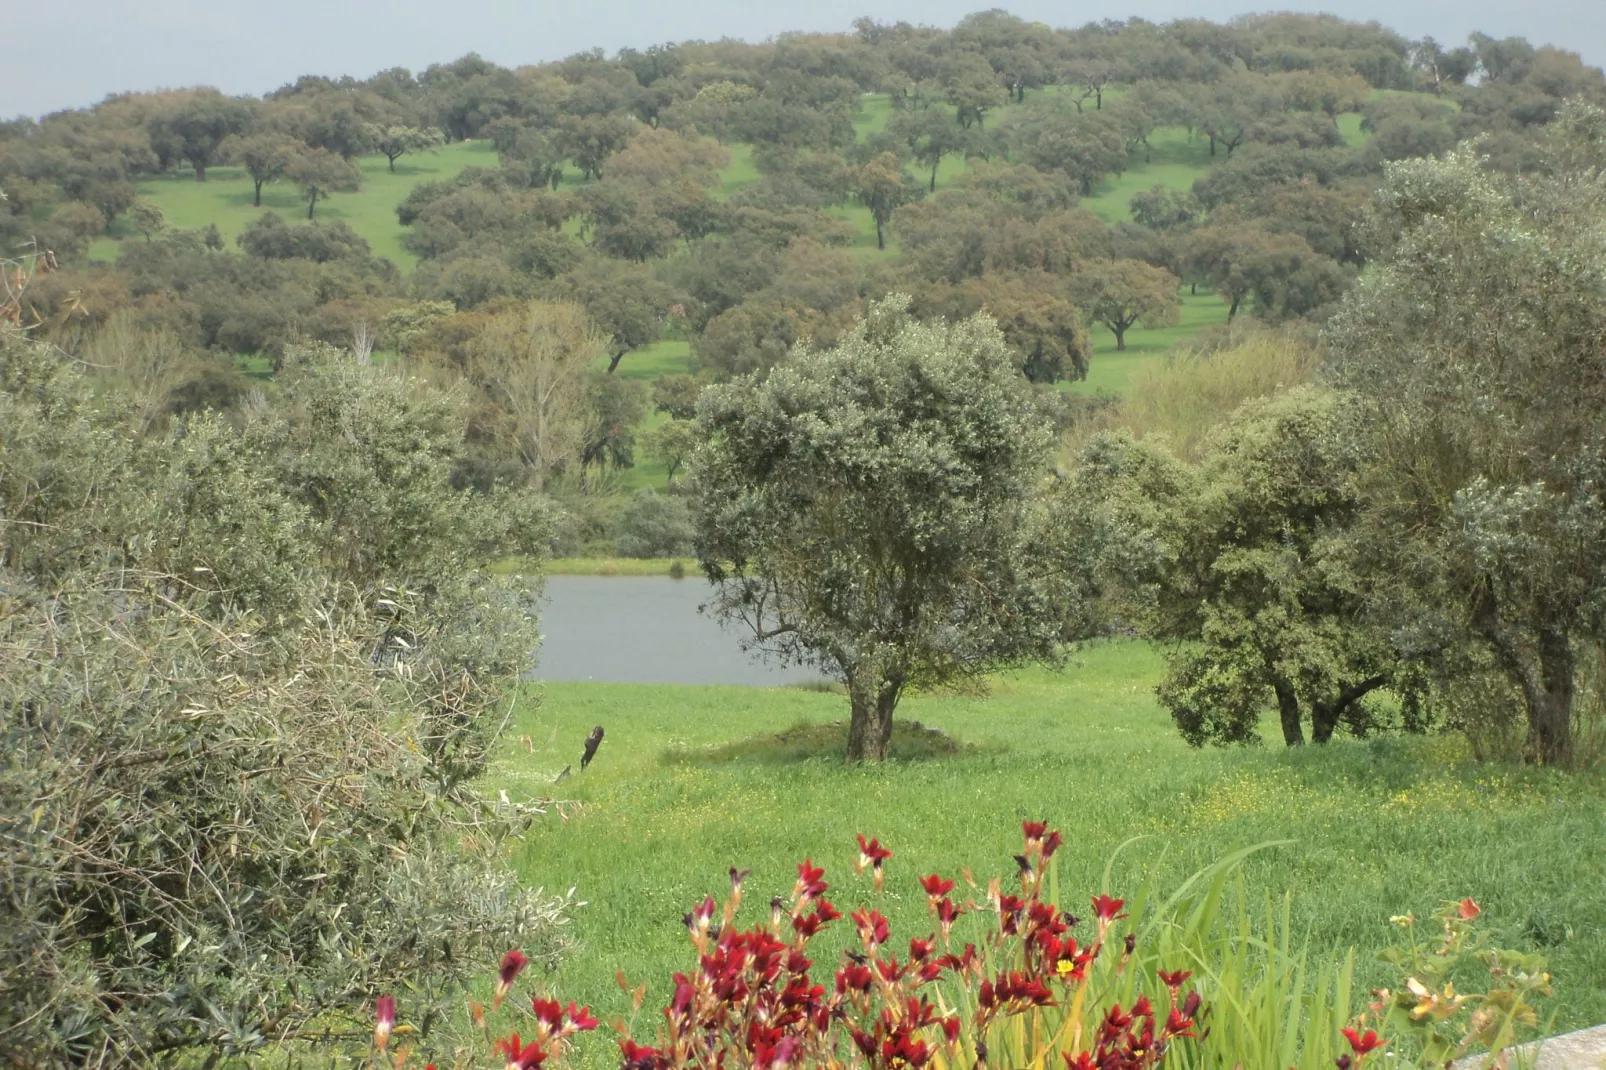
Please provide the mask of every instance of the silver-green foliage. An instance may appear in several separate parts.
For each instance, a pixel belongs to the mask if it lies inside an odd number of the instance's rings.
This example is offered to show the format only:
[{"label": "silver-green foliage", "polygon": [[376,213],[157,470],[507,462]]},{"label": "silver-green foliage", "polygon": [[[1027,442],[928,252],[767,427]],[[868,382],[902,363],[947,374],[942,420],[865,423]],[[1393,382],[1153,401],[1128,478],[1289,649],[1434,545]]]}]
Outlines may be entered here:
[{"label": "silver-green foliage", "polygon": [[1051,433],[995,324],[981,316],[957,324],[917,322],[908,314],[906,297],[882,301],[832,350],[801,347],[766,377],[746,376],[704,392],[697,413],[709,443],[694,461],[700,560],[718,589],[712,609],[743,624],[755,646],[794,662],[816,665],[847,684],[852,706],[848,759],[884,758],[896,704],[905,688],[961,681],[1024,659],[1051,656],[1063,617],[1035,503],[1046,476]]},{"label": "silver-green foliage", "polygon": [[1394,580],[1399,626],[1448,651],[1460,645],[1484,650],[1523,697],[1531,756],[1551,764],[1569,761],[1580,644],[1599,637],[1606,622],[1606,281],[1606,112],[1577,102],[1565,106],[1549,132],[1544,173],[1517,180],[1485,170],[1473,143],[1441,159],[1391,164],[1372,226],[1385,251],[1327,329],[1341,379],[1366,400],[1379,445],[1368,492],[1376,501],[1368,556]]},{"label": "silver-green foliage", "polygon": [[535,640],[527,593],[498,586],[478,566],[539,539],[544,526],[534,503],[454,491],[464,425],[452,399],[323,347],[292,354],[280,396],[252,404],[236,424],[208,415],[176,423],[165,437],[139,437],[114,394],[98,390],[49,348],[0,338],[0,804],[0,973],[2,1045],[29,1065],[147,1063],[198,1049],[240,1051],[309,1034],[357,1037],[361,1002],[382,990],[409,991],[423,1023],[461,981],[515,939],[539,957],[556,953],[562,903],[520,889],[500,865],[496,848],[527,816],[487,807],[471,790]]}]

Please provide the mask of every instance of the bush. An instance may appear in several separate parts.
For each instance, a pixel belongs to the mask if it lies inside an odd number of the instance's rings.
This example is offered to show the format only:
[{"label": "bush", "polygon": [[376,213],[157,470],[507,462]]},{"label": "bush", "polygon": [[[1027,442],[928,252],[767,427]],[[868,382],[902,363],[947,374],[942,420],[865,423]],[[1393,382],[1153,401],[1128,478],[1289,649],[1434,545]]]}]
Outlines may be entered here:
[{"label": "bush", "polygon": [[546,531],[539,502],[454,491],[452,477],[465,452],[462,417],[451,399],[327,348],[292,351],[274,401],[260,395],[235,424],[207,414],[176,420],[166,436],[137,433],[137,407],[88,381],[48,347],[0,338],[0,549],[0,892],[8,911],[0,936],[0,1036],[15,1065],[134,1065],[245,1052],[315,1031],[337,1041],[353,1037],[345,1011],[381,986],[408,986],[424,1004],[443,1009],[474,952],[521,938],[547,961],[557,952],[561,901],[520,889],[497,859],[498,847],[536,811],[485,805],[473,788],[497,735],[507,696],[536,643],[528,593],[486,577],[484,566],[508,553],[537,549]]},{"label": "bush", "polygon": [[695,531],[689,509],[684,500],[672,495],[660,495],[646,487],[632,498],[619,517],[616,538],[617,548],[620,556],[642,558],[671,557],[692,554]]}]

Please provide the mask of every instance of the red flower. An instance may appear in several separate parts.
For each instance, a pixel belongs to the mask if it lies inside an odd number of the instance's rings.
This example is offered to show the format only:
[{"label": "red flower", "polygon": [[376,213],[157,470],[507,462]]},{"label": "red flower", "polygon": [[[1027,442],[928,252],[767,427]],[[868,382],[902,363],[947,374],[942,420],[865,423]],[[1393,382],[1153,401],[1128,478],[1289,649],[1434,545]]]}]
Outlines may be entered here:
[{"label": "red flower", "polygon": [[1386,1041],[1378,1036],[1375,1031],[1368,1030],[1362,1035],[1358,1030],[1344,1027],[1341,1031],[1357,1057],[1364,1058],[1371,1052],[1385,1045]]},{"label": "red flower", "polygon": [[512,949],[505,954],[500,965],[498,979],[494,992],[493,1005],[497,1007],[510,989],[516,978],[529,962],[527,958],[520,950]]},{"label": "red flower", "polygon": [[571,1002],[565,1010],[566,1027],[571,1031],[578,1032],[595,1030],[599,1023],[597,1019],[591,1015],[589,1006],[577,1008],[575,1003]]},{"label": "red flower", "polygon": [[1040,845],[1048,827],[1046,821],[1028,821],[1022,823],[1024,838],[1028,849]]},{"label": "red flower", "polygon": [[807,859],[798,866],[799,877],[793,892],[795,896],[806,901],[824,893],[828,889],[828,885],[823,879],[825,872],[823,868],[815,866]]},{"label": "red flower", "polygon": [[1461,919],[1469,921],[1476,919],[1481,913],[1481,908],[1472,898],[1468,897],[1463,899],[1458,906],[1458,914]]},{"label": "red flower", "polygon": [[954,880],[946,880],[935,874],[920,878],[920,884],[928,896],[929,904],[934,909],[937,902],[951,892],[955,885]]},{"label": "red flower", "polygon": [[521,1045],[521,1039],[517,1033],[513,1033],[498,1043],[497,1047],[505,1056],[507,1070],[537,1070],[547,1058],[547,1054],[538,1043],[532,1043],[527,1046]]},{"label": "red flower", "polygon": [[961,1022],[958,1016],[950,1016],[942,1020],[942,1026],[945,1037],[949,1044],[956,1044],[959,1040],[961,1029]]},{"label": "red flower", "polygon": [[890,935],[890,923],[879,911],[871,910],[867,912],[862,909],[853,913],[852,918],[858,929],[861,940],[873,947],[885,944]]},{"label": "red flower", "polygon": [[560,1004],[555,1000],[544,1000],[536,996],[532,1001],[532,1009],[537,1019],[547,1028],[553,1031],[560,1030],[563,1024],[563,1012]]},{"label": "red flower", "polygon": [[623,1070],[657,1070],[667,1064],[660,1050],[641,1045],[628,1038],[620,1042]]},{"label": "red flower", "polygon": [[393,996],[387,994],[379,996],[376,1001],[376,1022],[374,1032],[374,1038],[375,1046],[381,1050],[385,1049],[388,1043],[388,1039],[394,1027],[396,1018],[395,1000]]},{"label": "red flower", "polygon": [[1181,985],[1191,977],[1191,971],[1180,970],[1175,972],[1157,971],[1157,975],[1163,984],[1174,993],[1180,989]]},{"label": "red flower", "polygon": [[1124,899],[1114,898],[1102,894],[1092,898],[1092,905],[1096,916],[1101,923],[1108,923],[1118,918],[1127,916],[1119,912],[1124,905]]},{"label": "red flower", "polygon": [[1059,831],[1054,830],[1047,833],[1043,840],[1042,847],[1042,857],[1046,862],[1064,842]]},{"label": "red flower", "polygon": [[856,870],[862,872],[867,866],[879,871],[883,862],[893,856],[892,852],[881,846],[878,839],[868,839],[862,834],[858,834],[857,839],[860,852]]},{"label": "red flower", "polygon": [[1062,1054],[1068,1070],[1097,1070],[1097,1065],[1090,1053],[1085,1052],[1074,1054],[1067,1052]]}]

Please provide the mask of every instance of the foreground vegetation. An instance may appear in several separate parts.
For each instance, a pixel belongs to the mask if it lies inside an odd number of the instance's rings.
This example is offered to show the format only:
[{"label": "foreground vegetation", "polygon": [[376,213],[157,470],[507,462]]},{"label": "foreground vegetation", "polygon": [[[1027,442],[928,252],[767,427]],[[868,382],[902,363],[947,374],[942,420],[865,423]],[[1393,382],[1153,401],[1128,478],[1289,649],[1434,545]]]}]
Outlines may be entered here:
[{"label": "foreground vegetation", "polygon": [[[517,714],[516,733],[531,740],[506,749],[485,781],[489,788],[572,799],[565,822],[538,827],[514,859],[529,884],[579,888],[574,933],[582,949],[541,984],[592,1006],[604,1020],[631,1010],[614,974],[649,985],[650,1007],[667,997],[668,976],[685,965],[683,914],[706,894],[721,895],[728,867],[752,868],[745,894],[753,912],[792,886],[795,862],[809,856],[851,889],[856,832],[874,835],[896,851],[881,906],[900,934],[924,934],[932,927],[914,877],[932,872],[1006,877],[1022,818],[1045,818],[1065,831],[1067,844],[1056,858],[1061,891],[1100,889],[1113,856],[1110,889],[1131,892],[1148,880],[1162,894],[1196,870],[1242,846],[1288,840],[1245,861],[1242,903],[1252,912],[1290,897],[1296,942],[1308,942],[1312,962],[1334,962],[1348,946],[1358,949],[1359,985],[1389,980],[1371,955],[1397,939],[1390,915],[1428,912],[1444,900],[1474,895],[1498,944],[1544,951],[1556,980],[1556,1030],[1606,1021],[1606,954],[1590,935],[1606,923],[1606,905],[1597,893],[1606,874],[1606,784],[1600,778],[1473,762],[1455,736],[1334,743],[1324,748],[1196,750],[1184,745],[1152,694],[1163,668],[1157,653],[1138,643],[1088,646],[1063,676],[1034,671],[999,679],[986,697],[915,695],[904,701],[909,719],[946,732],[951,743],[900,731],[887,766],[849,769],[839,763],[846,709],[841,695],[808,691],[553,683]],[[576,757],[582,737],[596,722],[607,725],[607,740],[591,768],[553,788],[550,779]],[[585,1066],[614,1065],[611,1041],[597,1037]],[[797,724],[830,726],[832,730],[776,741]]]}]

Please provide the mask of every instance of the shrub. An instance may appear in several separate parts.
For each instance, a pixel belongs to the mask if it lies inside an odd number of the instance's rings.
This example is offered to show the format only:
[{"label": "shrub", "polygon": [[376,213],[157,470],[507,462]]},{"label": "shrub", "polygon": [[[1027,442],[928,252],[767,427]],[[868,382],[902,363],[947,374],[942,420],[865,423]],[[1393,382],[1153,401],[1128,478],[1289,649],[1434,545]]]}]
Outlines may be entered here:
[{"label": "shrub", "polygon": [[619,517],[616,540],[618,551],[621,556],[642,558],[671,557],[691,554],[693,547],[694,529],[689,509],[684,499],[671,495],[659,495],[650,488],[644,488],[631,499]]},{"label": "shrub", "polygon": [[562,902],[520,889],[498,862],[497,847],[535,812],[486,805],[472,788],[496,737],[506,697],[536,642],[526,593],[486,577],[483,566],[544,537],[538,502],[454,491],[464,426],[451,399],[325,347],[292,352],[275,402],[259,396],[236,425],[207,414],[175,421],[167,436],[140,435],[125,400],[86,381],[55,351],[0,337],[0,651],[0,891],[7,912],[0,936],[0,1036],[16,1065],[134,1065],[245,1052],[314,1032],[338,1041],[356,1036],[342,1012],[379,987],[407,985],[425,1005],[441,1006],[476,950],[519,937],[547,961],[557,952]]}]

